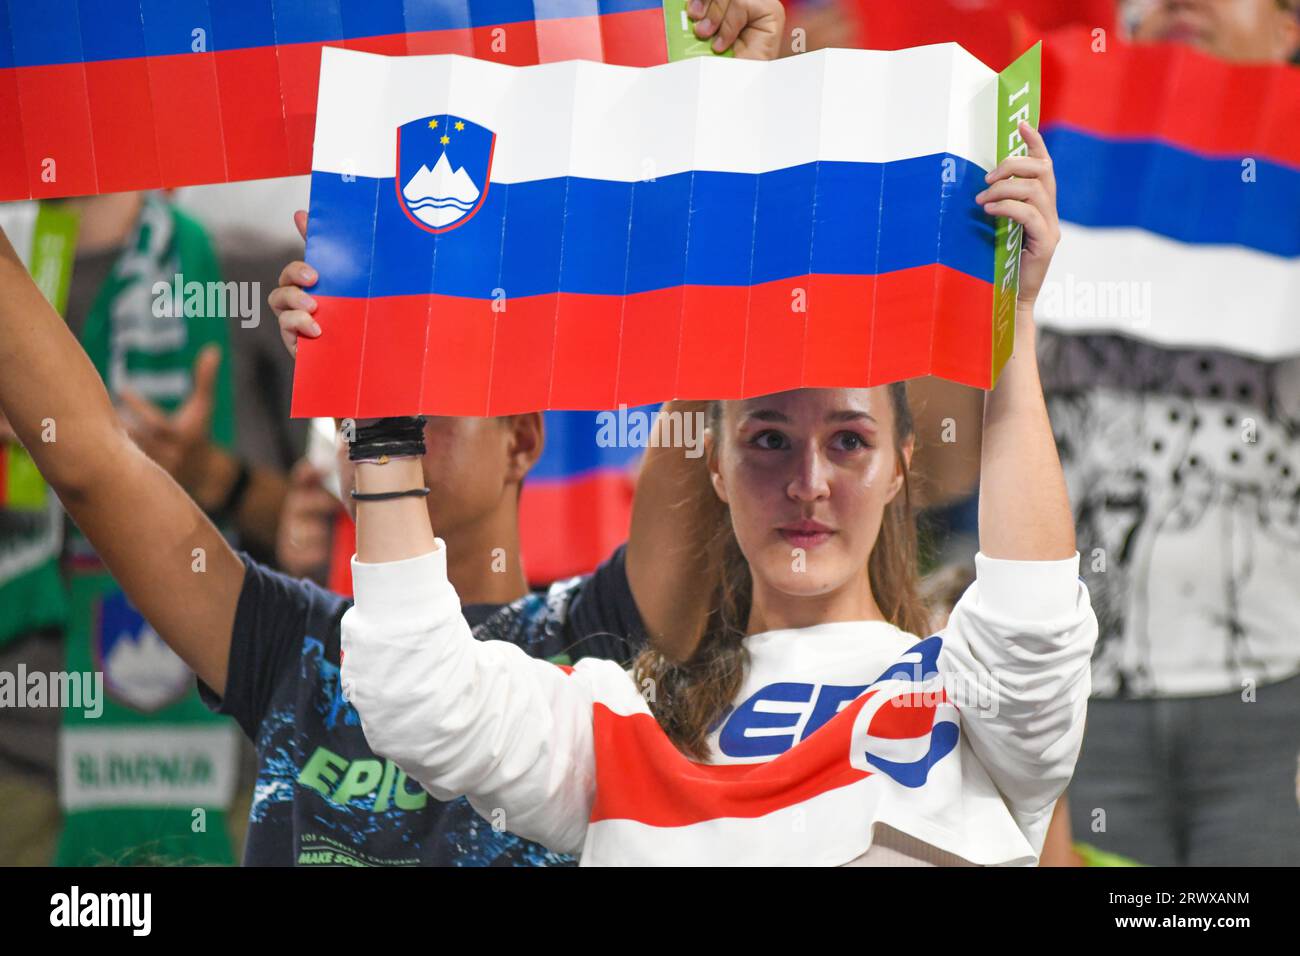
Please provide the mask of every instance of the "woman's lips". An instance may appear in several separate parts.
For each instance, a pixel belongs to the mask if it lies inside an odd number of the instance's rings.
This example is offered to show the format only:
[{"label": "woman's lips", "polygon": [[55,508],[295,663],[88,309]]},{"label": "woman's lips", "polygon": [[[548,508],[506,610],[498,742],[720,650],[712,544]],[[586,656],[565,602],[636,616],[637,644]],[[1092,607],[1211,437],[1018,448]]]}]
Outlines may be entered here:
[{"label": "woman's lips", "polygon": [[835,532],[826,526],[816,522],[801,522],[777,529],[784,539],[794,547],[807,549],[826,543]]}]

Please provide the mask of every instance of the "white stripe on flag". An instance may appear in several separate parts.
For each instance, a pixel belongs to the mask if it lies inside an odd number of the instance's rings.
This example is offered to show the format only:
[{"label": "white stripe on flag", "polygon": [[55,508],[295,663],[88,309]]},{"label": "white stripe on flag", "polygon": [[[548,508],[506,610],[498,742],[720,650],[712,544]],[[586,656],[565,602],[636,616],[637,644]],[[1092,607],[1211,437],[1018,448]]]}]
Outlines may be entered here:
[{"label": "white stripe on flag", "polygon": [[884,162],[948,152],[989,170],[995,159],[996,74],[954,43],[898,51],[823,50],[775,61],[696,58],[644,69],[579,61],[515,67],[454,55],[387,57],[330,47],[323,49],[313,170],[377,178],[392,177],[395,167],[395,131],[399,126],[425,116],[449,113],[469,119],[498,133],[492,180],[501,184],[573,175],[628,183],[690,170],[758,173],[818,161]]},{"label": "white stripe on flag", "polygon": [[1062,221],[1062,238],[1037,304],[1036,317],[1042,326],[1068,332],[1118,333],[1170,348],[1213,348],[1273,361],[1300,354],[1300,323],[1295,320],[1300,297],[1300,260],[1279,257],[1237,246],[1187,244],[1135,228],[1092,228]]}]

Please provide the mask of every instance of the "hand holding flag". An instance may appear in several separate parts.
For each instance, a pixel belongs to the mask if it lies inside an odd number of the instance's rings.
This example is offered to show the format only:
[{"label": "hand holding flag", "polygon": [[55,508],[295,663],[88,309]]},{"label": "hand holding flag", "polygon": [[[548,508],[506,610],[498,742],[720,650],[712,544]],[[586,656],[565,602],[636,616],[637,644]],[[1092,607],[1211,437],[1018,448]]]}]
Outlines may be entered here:
[{"label": "hand holding flag", "polygon": [[687,6],[687,14],[695,23],[695,35],[701,39],[714,38],[711,48],[718,54],[734,48],[736,57],[752,59],[775,59],[779,54],[784,30],[785,10],[778,0],[691,0]]},{"label": "hand holding flag", "polygon": [[1028,123],[1022,121],[1018,126],[1020,134],[1028,148],[1028,155],[1008,157],[984,177],[990,186],[975,197],[990,215],[1007,217],[1025,228],[1021,257],[1017,310],[1031,313],[1049,264],[1060,238],[1059,218],[1056,205],[1056,183],[1051,159],[1041,134]]}]

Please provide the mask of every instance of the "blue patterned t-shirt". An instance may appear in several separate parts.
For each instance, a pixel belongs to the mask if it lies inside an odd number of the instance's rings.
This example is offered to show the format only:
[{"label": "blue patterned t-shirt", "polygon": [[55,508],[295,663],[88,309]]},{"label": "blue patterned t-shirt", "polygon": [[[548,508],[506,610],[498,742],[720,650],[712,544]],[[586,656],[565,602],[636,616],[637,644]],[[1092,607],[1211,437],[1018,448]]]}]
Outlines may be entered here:
[{"label": "blue patterned t-shirt", "polygon": [[[256,747],[257,773],[244,854],[244,865],[565,865],[573,860],[496,828],[476,813],[463,798],[445,804],[435,800],[390,761],[376,756],[366,742],[355,709],[341,697],[339,686],[340,620],[350,601],[308,582],[278,574],[242,555],[247,570],[234,624],[225,698],[220,698],[200,682],[200,694],[211,709],[234,717]],[[593,574],[553,584],[545,593],[534,592],[509,605],[469,605],[463,610],[479,639],[509,640],[534,656],[566,663],[590,656],[629,662],[645,639],[626,576],[622,547]]]}]

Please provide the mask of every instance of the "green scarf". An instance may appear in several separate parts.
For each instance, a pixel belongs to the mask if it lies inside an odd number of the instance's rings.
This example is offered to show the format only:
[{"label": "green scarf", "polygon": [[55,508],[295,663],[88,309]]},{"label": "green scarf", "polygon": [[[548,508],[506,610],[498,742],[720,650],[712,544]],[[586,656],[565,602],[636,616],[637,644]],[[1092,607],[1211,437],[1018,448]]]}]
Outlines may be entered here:
[{"label": "green scarf", "polygon": [[[66,660],[68,672],[104,672],[102,714],[95,716],[79,708],[64,708],[60,745],[60,797],[66,819],[56,858],[56,864],[234,862],[226,818],[237,774],[238,734],[233,722],[209,712],[197,695],[192,674],[137,613],[80,533],[69,531],[68,579],[71,601]],[[208,343],[220,344],[224,355],[214,403],[212,440],[225,447],[233,445],[233,399],[225,318],[205,315],[198,298],[157,318],[153,307],[155,283],[221,281],[215,254],[201,226],[152,193],[146,197],[135,233],[94,302],[83,331],[82,344],[114,396],[125,384],[171,412],[189,395],[195,355]]]}]

